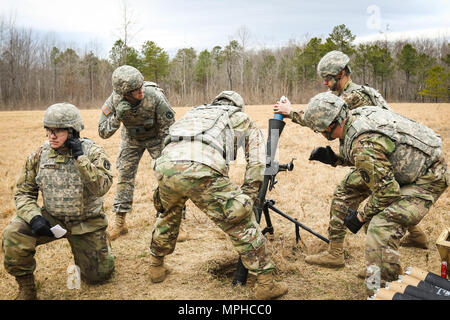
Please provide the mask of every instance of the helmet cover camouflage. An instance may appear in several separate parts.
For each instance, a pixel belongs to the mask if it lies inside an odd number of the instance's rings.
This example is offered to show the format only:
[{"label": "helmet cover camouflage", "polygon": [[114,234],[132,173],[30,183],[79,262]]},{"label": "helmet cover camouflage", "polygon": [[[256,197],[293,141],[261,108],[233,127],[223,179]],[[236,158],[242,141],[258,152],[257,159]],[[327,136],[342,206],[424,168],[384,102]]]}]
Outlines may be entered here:
[{"label": "helmet cover camouflage", "polygon": [[112,75],[112,82],[113,88],[116,93],[120,95],[124,95],[129,92],[140,88],[143,84],[144,78],[141,72],[137,69],[131,66],[127,65],[123,65],[115,69]]},{"label": "helmet cover camouflage", "polygon": [[350,60],[348,56],[340,51],[334,50],[329,52],[325,55],[322,58],[319,62],[317,69],[318,75],[323,78],[329,75],[336,75],[342,70],[346,67]]},{"label": "helmet cover camouflage", "polygon": [[241,108],[241,109],[244,108],[244,101],[240,94],[234,91],[223,91],[216,96],[212,102],[212,104],[215,104],[218,100],[222,99],[226,99],[234,103],[235,106]]},{"label": "helmet cover camouflage", "polygon": [[55,128],[71,128],[78,132],[84,129],[84,124],[83,124],[80,112],[74,105],[64,102],[62,103],[57,103],[50,106],[46,109],[43,119],[43,123],[44,127]]},{"label": "helmet cover camouflage", "polygon": [[322,132],[326,130],[331,124],[334,120],[338,120],[340,124],[346,115],[345,101],[341,98],[330,92],[324,92],[312,97],[305,110],[304,117],[305,122],[309,128],[315,131]]}]

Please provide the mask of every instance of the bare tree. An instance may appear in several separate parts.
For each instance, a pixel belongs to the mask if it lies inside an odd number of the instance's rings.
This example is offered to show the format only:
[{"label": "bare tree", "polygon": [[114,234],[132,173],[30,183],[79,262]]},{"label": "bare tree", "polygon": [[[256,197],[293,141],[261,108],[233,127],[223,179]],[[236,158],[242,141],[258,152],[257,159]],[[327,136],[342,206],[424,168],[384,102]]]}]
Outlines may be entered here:
[{"label": "bare tree", "polygon": [[128,47],[131,42],[138,32],[135,30],[136,26],[136,19],[134,15],[134,11],[129,4],[127,0],[120,0],[120,11],[121,9],[120,18],[120,25],[118,28],[118,35],[117,33],[118,38],[122,40],[123,44],[122,51],[122,59],[123,64],[127,64],[127,58]]},{"label": "bare tree", "polygon": [[249,41],[251,37],[251,33],[249,29],[244,25],[242,25],[236,32],[235,36],[236,36],[239,42],[241,49],[241,50],[238,61],[239,65],[240,86],[240,90],[244,92],[244,78],[245,62],[247,58],[246,50],[249,43]]}]

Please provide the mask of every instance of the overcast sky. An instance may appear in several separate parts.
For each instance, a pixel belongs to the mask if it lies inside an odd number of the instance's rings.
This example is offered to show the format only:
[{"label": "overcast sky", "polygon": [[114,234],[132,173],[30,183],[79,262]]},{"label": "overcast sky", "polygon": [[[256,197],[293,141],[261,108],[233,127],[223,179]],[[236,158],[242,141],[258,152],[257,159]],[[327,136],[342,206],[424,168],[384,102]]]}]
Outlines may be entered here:
[{"label": "overcast sky", "polygon": [[[131,45],[139,49],[144,41],[151,40],[155,42],[172,56],[179,48],[192,47],[199,51],[205,49],[211,50],[216,45],[225,46],[232,39],[237,39],[235,35],[239,29],[245,28],[250,34],[248,46],[256,48],[267,47],[279,47],[287,44],[289,40],[301,41],[311,37],[327,37],[335,25],[345,24],[357,37],[356,42],[374,39],[380,36],[381,30],[388,39],[396,39],[400,37],[450,37],[450,1],[446,0],[420,1],[416,0],[400,1],[393,0],[375,1],[353,0],[328,1],[278,0],[274,1],[258,0],[126,0],[129,13],[134,23],[131,27],[132,40]],[[75,44],[81,49],[93,45],[97,54],[106,57],[113,44],[121,35],[121,30],[124,0],[0,0],[0,16],[7,20],[14,16],[16,26],[27,27],[43,35],[50,35],[62,43]]]}]

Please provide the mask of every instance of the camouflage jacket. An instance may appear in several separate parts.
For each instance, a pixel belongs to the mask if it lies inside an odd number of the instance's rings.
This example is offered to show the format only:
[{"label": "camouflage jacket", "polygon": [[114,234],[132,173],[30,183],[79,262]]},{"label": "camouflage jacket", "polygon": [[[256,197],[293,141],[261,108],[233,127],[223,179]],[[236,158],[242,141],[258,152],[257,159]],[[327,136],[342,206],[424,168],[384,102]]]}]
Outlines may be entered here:
[{"label": "camouflage jacket", "polygon": [[[230,117],[230,121],[234,134],[234,154],[236,155],[238,148],[242,146],[244,150],[245,158],[247,164],[242,188],[245,193],[252,197],[256,197],[258,191],[262,183],[264,177],[265,163],[265,147],[264,138],[262,132],[246,113],[239,111],[234,113]],[[187,141],[173,142],[167,145],[162,152],[162,155],[156,160],[155,165],[168,161],[186,160],[199,162],[204,164],[219,172],[224,176],[228,176],[229,165],[222,154],[214,148],[200,141]]]},{"label": "camouflage jacket", "polygon": [[[101,138],[107,139],[115,133],[119,128],[121,123],[124,125],[122,129],[122,139],[131,142],[149,140],[155,140],[155,143],[162,143],[165,137],[168,133],[168,129],[174,122],[174,117],[175,113],[169,104],[162,90],[155,83],[149,82],[144,82],[144,99],[135,107],[122,96],[113,92],[109,98],[104,102],[98,124],[98,132]],[[117,111],[121,109],[119,120]]]},{"label": "camouflage jacket", "polygon": [[[22,170],[17,180],[15,193],[14,197],[16,202],[17,216],[29,223],[34,216],[41,215],[41,209],[38,204],[38,199],[39,191],[41,191],[42,195],[49,194],[40,188],[46,188],[45,184],[39,183],[38,178],[41,165],[41,157],[43,150],[48,149],[47,157],[52,158],[54,163],[53,168],[56,169],[59,164],[63,165],[74,162],[81,178],[81,191],[85,199],[90,199],[95,203],[94,207],[87,203],[83,204],[83,210],[94,210],[95,214],[90,215],[87,211],[85,217],[94,217],[86,221],[82,221],[73,226],[72,234],[91,232],[103,227],[107,226],[106,218],[103,212],[103,196],[111,187],[113,180],[113,175],[110,169],[111,166],[105,152],[102,148],[91,141],[83,138],[82,141],[90,141],[91,143],[88,149],[85,148],[86,142],[83,142],[84,155],[79,156],[77,160],[73,159],[70,151],[65,147],[55,150],[49,147],[48,141],[46,142],[28,157]],[[45,202],[50,199],[44,199],[44,204]],[[42,209],[46,210],[45,205]]]},{"label": "camouflage jacket", "polygon": [[[361,90],[361,86],[354,84],[350,79],[346,84],[341,94],[336,93],[338,92],[332,92],[344,99],[347,105],[349,110],[352,110],[359,107],[364,106],[369,106],[373,104],[370,98],[366,93]],[[292,110],[289,117],[293,122],[298,124],[302,126],[306,126],[304,119],[304,110]]]},{"label": "camouflage jacket", "polygon": [[[398,143],[386,135],[379,132],[369,131],[359,135],[353,140],[347,142],[341,141],[342,147],[349,147],[349,151],[347,164],[356,167],[365,183],[372,192],[362,213],[363,219],[367,221],[376,214],[383,210],[402,196],[411,195],[435,202],[432,197],[418,193],[414,188],[409,188],[401,189],[404,185],[398,181],[398,178],[405,169],[407,174],[411,168],[411,164],[419,174],[418,178],[423,179],[425,173],[429,165],[423,165],[416,163],[415,159],[407,157],[405,164],[400,163],[396,154],[402,155],[405,147],[402,149]],[[349,133],[352,127],[352,123],[358,119],[352,115],[347,121],[344,130],[344,139]],[[435,164],[441,161],[436,159],[432,161]],[[416,150],[415,146],[409,149]],[[352,146],[347,146],[348,142]],[[433,175],[432,179],[436,179]]]}]

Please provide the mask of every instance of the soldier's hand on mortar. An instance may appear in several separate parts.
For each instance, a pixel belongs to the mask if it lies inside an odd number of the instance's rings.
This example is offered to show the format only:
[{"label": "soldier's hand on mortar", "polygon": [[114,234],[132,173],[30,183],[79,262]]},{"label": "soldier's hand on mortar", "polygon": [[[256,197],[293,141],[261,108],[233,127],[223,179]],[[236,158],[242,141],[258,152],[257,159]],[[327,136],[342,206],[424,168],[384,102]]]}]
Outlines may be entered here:
[{"label": "soldier's hand on mortar", "polygon": [[79,138],[69,138],[66,140],[66,144],[68,148],[72,150],[72,154],[75,159],[84,154],[82,148],[82,143]]},{"label": "soldier's hand on mortar", "polygon": [[31,219],[30,223],[33,235],[37,236],[41,236],[54,237],[54,235],[51,230],[50,231],[51,226],[48,220],[42,216],[41,215],[37,215]]},{"label": "soldier's hand on mortar", "polygon": [[288,98],[284,98],[286,99],[282,101],[278,101],[276,105],[274,107],[274,113],[279,113],[288,117],[291,111],[292,110],[290,100],[289,102]]},{"label": "soldier's hand on mortar", "polygon": [[338,158],[330,146],[326,146],[328,147],[318,147],[313,150],[310,155],[309,160],[314,160],[319,161],[325,164],[328,164],[334,166]]}]

